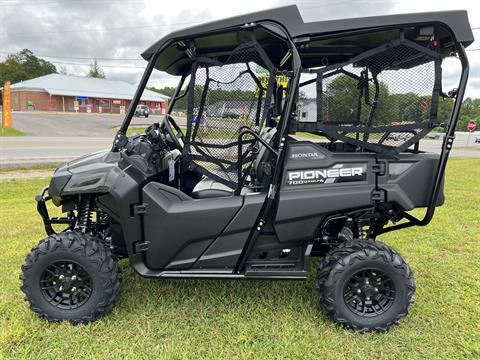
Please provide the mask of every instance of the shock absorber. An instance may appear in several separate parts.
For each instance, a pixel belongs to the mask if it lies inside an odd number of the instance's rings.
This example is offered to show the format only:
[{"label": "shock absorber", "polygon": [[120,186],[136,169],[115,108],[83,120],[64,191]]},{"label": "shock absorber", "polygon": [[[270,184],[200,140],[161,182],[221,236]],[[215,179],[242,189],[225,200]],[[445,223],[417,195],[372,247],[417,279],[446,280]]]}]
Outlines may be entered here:
[{"label": "shock absorber", "polygon": [[77,227],[84,233],[88,232],[90,230],[91,220],[92,220],[91,201],[90,197],[80,199],[78,213],[78,220]]}]

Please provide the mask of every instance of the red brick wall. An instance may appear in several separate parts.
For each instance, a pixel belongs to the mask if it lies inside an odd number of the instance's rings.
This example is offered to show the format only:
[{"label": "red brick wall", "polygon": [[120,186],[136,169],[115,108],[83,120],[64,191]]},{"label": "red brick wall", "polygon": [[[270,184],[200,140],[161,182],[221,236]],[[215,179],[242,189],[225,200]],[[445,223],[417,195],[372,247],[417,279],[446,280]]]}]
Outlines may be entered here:
[{"label": "red brick wall", "polygon": [[29,110],[28,107],[28,101],[33,101],[35,111],[36,110],[40,110],[49,111],[49,96],[47,92],[41,91],[12,91],[12,103],[14,111],[25,111]]},{"label": "red brick wall", "polygon": [[[63,111],[63,99],[64,97],[65,111],[68,112],[74,112],[74,105],[75,97],[71,96],[61,96],[53,95],[51,101],[51,107],[50,104],[50,97],[48,93],[44,91],[28,91],[20,90],[18,91],[12,91],[12,107],[14,111],[26,111],[30,110],[49,111],[51,110],[61,112]],[[102,108],[102,113],[119,113],[119,106],[121,105],[125,106],[125,111],[127,111],[131,100],[121,100],[121,104],[117,104],[113,105],[112,101],[110,102],[111,108]],[[157,109],[154,102],[144,101],[140,103],[146,103],[150,108],[155,109],[157,114],[160,114],[166,111],[167,101],[161,102],[159,108]],[[101,99],[89,98],[88,103],[91,107],[92,112],[98,113],[99,111],[98,107]],[[84,107],[80,107],[78,112],[86,112],[88,108]],[[28,107],[28,101],[32,101],[34,105],[33,109]]]}]

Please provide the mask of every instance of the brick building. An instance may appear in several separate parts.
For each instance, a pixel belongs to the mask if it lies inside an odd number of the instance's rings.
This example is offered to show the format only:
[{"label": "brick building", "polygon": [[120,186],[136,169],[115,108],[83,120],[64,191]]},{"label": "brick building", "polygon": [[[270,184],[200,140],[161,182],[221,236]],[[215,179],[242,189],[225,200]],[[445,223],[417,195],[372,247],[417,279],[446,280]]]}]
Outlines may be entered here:
[{"label": "brick building", "polygon": [[[32,111],[36,110],[47,111],[72,112],[123,113],[127,110],[135,91],[136,87],[126,82],[121,81],[57,74],[51,74],[11,85],[11,106],[14,111]],[[162,114],[166,112],[168,97],[153,91],[145,90],[141,99],[141,104],[145,104],[150,108],[152,113]]]}]

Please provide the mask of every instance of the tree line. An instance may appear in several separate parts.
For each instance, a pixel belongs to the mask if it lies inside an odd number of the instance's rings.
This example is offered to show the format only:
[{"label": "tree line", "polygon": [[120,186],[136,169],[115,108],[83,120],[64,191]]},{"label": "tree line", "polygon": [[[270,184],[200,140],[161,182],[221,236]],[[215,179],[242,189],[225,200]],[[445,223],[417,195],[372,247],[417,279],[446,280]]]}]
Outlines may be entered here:
[{"label": "tree line", "polygon": [[[431,95],[420,95],[414,92],[398,93],[391,92],[386,82],[379,81],[379,96],[374,118],[374,125],[380,126],[407,121],[429,121],[431,103],[432,99]],[[332,121],[339,121],[354,122],[356,118],[358,93],[357,81],[345,75],[340,75],[325,86],[323,97],[324,119]],[[208,95],[208,103],[212,104],[218,101],[250,101],[257,96],[255,91],[241,90],[210,89]],[[467,98],[463,100],[462,108],[457,127],[457,131],[466,131],[468,122],[475,119],[480,122],[480,98]],[[453,98],[445,98],[439,97],[437,116],[437,124],[442,125],[448,124],[454,102]],[[153,87],[149,89],[171,97],[175,92],[175,87],[168,87],[158,88]],[[175,109],[186,112],[188,96],[184,96],[175,103]],[[198,107],[204,86],[195,85],[195,103]],[[365,105],[364,97],[361,112],[360,119],[367,119],[370,106]],[[373,102],[374,86],[369,85],[370,102]],[[311,100],[304,93],[300,93],[301,101]]]},{"label": "tree line", "polygon": [[[14,54],[7,55],[4,61],[0,63],[0,86],[1,88],[6,81],[10,80],[12,84],[15,83],[28,80],[53,73],[66,73],[65,68],[57,68],[53,63],[38,57],[31,51],[27,49],[24,49]],[[103,70],[96,60],[94,58],[91,62],[89,71],[86,75],[89,77],[105,78],[105,74]]]},{"label": "tree line", "polygon": [[[323,91],[323,115],[324,121],[353,123],[359,118],[363,124],[368,118],[375,99],[375,85],[370,83],[362,94],[360,116],[358,116],[358,99],[361,92],[357,80],[345,75],[341,75],[328,82]],[[409,122],[422,123],[430,121],[430,111],[432,103],[432,96],[417,94],[422,90],[409,89],[409,92],[391,92],[388,83],[379,80],[378,89],[378,97],[372,119],[372,126],[379,126]],[[453,99],[440,97],[438,102],[437,119],[438,125],[448,123],[450,113],[453,107]]]}]

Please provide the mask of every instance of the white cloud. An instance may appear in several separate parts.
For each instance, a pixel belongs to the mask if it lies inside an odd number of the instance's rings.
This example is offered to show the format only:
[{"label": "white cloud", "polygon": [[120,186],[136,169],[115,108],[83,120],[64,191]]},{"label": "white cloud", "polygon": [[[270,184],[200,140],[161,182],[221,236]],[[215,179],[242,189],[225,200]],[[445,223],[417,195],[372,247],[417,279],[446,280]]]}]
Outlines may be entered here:
[{"label": "white cloud", "polygon": [[[417,0],[359,0],[355,1],[339,0],[278,0],[206,1],[178,0],[174,2],[139,0],[113,1],[107,0],[98,1],[88,0],[81,1],[30,0],[10,0],[0,2],[0,56],[5,56],[4,52],[14,52],[27,47],[39,55],[52,55],[68,57],[101,58],[123,58],[140,59],[140,53],[146,48],[160,38],[173,30],[199,23],[272,7],[297,3],[304,19],[308,21],[399,13],[456,9],[468,9],[471,26],[480,26],[480,2],[476,0],[458,0],[454,2],[447,0],[430,0],[421,2]],[[480,97],[480,51],[468,53],[471,65],[470,80],[467,92],[468,96]],[[107,77],[114,79],[120,79],[135,83],[139,81],[143,70],[132,68],[114,68],[104,66]],[[446,62],[444,67],[446,88],[455,86],[455,78],[458,74],[450,63]],[[155,74],[149,83],[156,86],[174,85],[175,79],[164,74]],[[122,63],[114,61],[99,61],[102,65],[145,66],[144,61],[126,61]],[[63,64],[69,73],[86,74],[88,66]],[[72,63],[87,63],[89,60],[55,59],[57,61]],[[470,48],[480,48],[480,42],[476,41]],[[480,38],[480,30],[475,30],[474,34]]]}]

